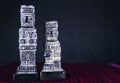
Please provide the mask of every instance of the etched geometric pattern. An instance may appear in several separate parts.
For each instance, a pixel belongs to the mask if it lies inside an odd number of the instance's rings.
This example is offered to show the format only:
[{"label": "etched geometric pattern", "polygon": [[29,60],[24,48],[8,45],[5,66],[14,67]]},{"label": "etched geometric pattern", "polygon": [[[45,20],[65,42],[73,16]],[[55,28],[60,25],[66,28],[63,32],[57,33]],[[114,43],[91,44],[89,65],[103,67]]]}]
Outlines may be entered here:
[{"label": "etched geometric pattern", "polygon": [[20,65],[17,69],[17,73],[27,73],[25,74],[30,73],[35,73],[37,72],[36,65],[36,55],[37,39],[37,35],[35,27],[34,28],[35,22],[35,16],[34,12],[35,14],[34,6],[31,5],[29,6],[22,5],[20,10],[21,20],[21,28],[19,30],[19,43],[20,59]]}]

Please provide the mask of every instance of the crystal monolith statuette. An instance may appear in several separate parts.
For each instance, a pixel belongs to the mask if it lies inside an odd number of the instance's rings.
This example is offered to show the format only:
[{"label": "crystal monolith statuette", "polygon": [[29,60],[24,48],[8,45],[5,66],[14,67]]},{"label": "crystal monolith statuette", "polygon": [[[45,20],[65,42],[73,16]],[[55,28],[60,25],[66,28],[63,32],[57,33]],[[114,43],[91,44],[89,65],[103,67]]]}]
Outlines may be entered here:
[{"label": "crystal monolith statuette", "polygon": [[37,39],[37,35],[35,27],[35,13],[34,15],[35,11],[34,6],[30,5],[29,6],[23,5],[21,5],[20,13],[21,17],[20,16],[21,20],[21,28],[19,30],[19,44],[20,60],[20,65],[21,66],[17,67],[17,71],[14,75],[13,73],[13,80],[37,80],[39,79],[39,75],[36,68],[36,55]]},{"label": "crystal monolith statuette", "polygon": [[60,42],[58,40],[58,22],[56,21],[50,21],[46,22],[46,38],[45,51],[44,53],[45,61],[42,71],[40,73],[40,79],[43,80],[60,80],[65,79],[66,75],[65,71],[61,68],[61,49]]}]

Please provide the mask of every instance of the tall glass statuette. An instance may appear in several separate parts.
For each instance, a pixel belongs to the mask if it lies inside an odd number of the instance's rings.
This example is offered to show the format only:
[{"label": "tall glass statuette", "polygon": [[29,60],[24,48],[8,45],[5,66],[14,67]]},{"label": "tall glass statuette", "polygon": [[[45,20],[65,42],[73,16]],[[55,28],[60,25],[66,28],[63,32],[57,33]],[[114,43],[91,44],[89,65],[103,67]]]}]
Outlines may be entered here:
[{"label": "tall glass statuette", "polygon": [[46,38],[45,51],[44,55],[45,59],[45,61],[42,71],[40,73],[40,79],[43,80],[56,80],[65,79],[65,72],[61,67],[61,49],[60,42],[58,40],[58,22],[56,21],[50,21],[46,22]]},{"label": "tall glass statuette", "polygon": [[37,39],[37,35],[35,27],[35,10],[34,6],[30,5],[29,6],[23,5],[22,4],[20,11],[21,18],[20,16],[21,22],[21,28],[19,30],[19,44],[20,60],[20,65],[17,69],[17,71],[13,76],[13,80],[36,80],[40,77],[38,77],[38,73],[36,67],[36,55]]}]

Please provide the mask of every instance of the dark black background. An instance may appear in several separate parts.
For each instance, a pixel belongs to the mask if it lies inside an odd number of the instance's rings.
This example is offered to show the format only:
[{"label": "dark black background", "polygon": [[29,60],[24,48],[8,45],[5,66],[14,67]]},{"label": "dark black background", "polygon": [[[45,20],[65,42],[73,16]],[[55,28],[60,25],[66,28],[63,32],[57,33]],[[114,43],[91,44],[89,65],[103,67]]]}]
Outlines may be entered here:
[{"label": "dark black background", "polygon": [[120,63],[120,13],[119,0],[115,1],[116,0],[0,0],[0,65],[14,63],[19,63],[18,36],[18,31],[20,27],[20,6],[25,4],[26,5],[34,5],[36,13],[35,12],[36,18],[36,26],[38,37],[37,58],[37,62],[44,62],[44,58],[43,55],[44,51],[45,35],[45,21],[53,20],[57,20],[59,23],[59,39],[61,43],[62,49],[62,62],[67,63],[106,63],[111,62],[116,63]]}]

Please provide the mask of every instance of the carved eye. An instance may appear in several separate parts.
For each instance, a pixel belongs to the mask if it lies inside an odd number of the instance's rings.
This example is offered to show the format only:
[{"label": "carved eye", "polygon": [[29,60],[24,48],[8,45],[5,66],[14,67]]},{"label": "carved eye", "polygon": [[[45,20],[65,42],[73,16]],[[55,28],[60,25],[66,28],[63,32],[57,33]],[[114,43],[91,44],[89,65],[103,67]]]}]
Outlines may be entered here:
[{"label": "carved eye", "polygon": [[20,44],[25,44],[25,39],[21,39],[20,42]]},{"label": "carved eye", "polygon": [[53,49],[55,49],[55,47],[53,46],[50,47]]},{"label": "carved eye", "polygon": [[34,42],[33,38],[32,40],[31,38],[29,41],[30,44],[33,44]]},{"label": "carved eye", "polygon": [[54,36],[57,36],[57,33],[55,31]]},{"label": "carved eye", "polygon": [[29,19],[32,21],[32,18]]}]

